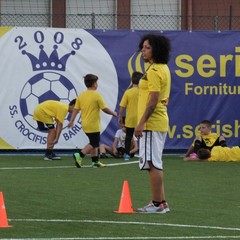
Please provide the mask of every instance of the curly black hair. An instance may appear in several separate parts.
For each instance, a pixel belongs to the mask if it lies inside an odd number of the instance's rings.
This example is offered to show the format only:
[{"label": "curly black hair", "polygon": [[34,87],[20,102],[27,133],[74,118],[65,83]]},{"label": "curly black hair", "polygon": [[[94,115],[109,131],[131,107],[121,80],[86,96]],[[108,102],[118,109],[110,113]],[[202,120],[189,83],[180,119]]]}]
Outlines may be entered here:
[{"label": "curly black hair", "polygon": [[144,41],[148,40],[152,48],[152,53],[154,62],[157,63],[166,64],[168,63],[170,58],[171,44],[170,40],[166,37],[162,35],[152,34],[147,34],[142,37],[139,44],[139,51],[141,51],[143,46]]}]

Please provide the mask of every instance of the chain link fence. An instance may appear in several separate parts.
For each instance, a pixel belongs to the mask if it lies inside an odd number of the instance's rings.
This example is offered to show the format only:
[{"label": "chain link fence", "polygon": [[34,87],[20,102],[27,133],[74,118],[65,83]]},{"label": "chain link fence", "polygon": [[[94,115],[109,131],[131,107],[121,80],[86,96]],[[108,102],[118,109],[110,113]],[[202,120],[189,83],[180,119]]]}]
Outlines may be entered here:
[{"label": "chain link fence", "polygon": [[212,17],[200,16],[189,17],[168,15],[132,15],[128,16],[112,14],[93,14],[68,14],[65,16],[61,15],[39,14],[0,14],[0,24],[4,27],[8,26],[31,27],[53,27],[52,20],[54,18],[55,25],[62,22],[63,19],[66,19],[66,28],[98,29],[115,30],[119,28],[118,26],[129,26],[120,28],[124,29],[145,30],[211,30],[215,31],[232,30],[240,30],[240,17],[230,17],[216,16]]}]

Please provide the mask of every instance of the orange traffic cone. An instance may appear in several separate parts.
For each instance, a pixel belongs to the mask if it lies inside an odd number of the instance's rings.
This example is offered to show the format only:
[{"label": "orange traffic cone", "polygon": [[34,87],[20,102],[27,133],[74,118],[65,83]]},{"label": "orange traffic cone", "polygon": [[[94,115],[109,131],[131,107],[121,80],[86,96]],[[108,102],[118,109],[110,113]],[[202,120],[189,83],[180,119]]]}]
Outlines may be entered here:
[{"label": "orange traffic cone", "polygon": [[0,192],[0,228],[5,228],[10,227],[12,226],[8,225],[8,221],[5,207],[4,200],[2,192]]},{"label": "orange traffic cone", "polygon": [[128,181],[124,181],[122,191],[119,207],[118,211],[113,211],[116,213],[137,213],[133,210],[132,206],[132,202],[131,199],[129,186]]}]

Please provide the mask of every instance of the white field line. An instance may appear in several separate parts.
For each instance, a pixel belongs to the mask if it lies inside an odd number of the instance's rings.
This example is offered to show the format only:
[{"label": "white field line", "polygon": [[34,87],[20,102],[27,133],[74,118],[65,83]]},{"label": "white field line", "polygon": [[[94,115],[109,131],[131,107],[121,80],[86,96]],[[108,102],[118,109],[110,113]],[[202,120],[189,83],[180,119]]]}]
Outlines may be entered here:
[{"label": "white field line", "polygon": [[3,240],[135,240],[151,240],[149,239],[158,240],[177,240],[200,239],[228,239],[226,240],[235,239],[240,239],[240,236],[189,236],[171,237],[167,237],[160,236],[162,237],[81,237],[59,238],[9,238],[0,239]]},{"label": "white field line", "polygon": [[[56,169],[73,168],[77,168],[74,166],[52,166],[48,167],[46,166],[42,167],[40,166],[38,167],[0,167],[0,170],[25,170],[42,169]],[[126,165],[138,163],[138,161],[124,161],[126,162],[114,163],[107,164],[107,167],[111,167],[115,166]],[[91,168],[91,165],[83,165],[82,168]]]},{"label": "white field line", "polygon": [[230,231],[240,231],[240,228],[231,228],[227,227],[211,226],[198,225],[174,224],[164,223],[138,222],[134,222],[112,221],[92,220],[80,220],[62,219],[9,219],[9,221],[18,222],[16,221],[27,222],[58,222],[65,223],[63,222],[78,223],[91,223],[110,224],[125,224],[130,225],[128,224],[137,225],[143,225],[162,226],[174,227],[187,228],[195,228],[210,229],[214,229]]}]

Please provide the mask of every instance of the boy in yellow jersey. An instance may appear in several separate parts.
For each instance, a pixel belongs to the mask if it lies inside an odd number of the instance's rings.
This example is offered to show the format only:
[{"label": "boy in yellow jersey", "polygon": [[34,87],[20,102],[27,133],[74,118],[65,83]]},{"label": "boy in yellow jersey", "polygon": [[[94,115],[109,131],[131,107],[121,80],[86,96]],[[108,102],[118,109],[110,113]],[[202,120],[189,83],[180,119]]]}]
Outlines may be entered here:
[{"label": "boy in yellow jersey", "polygon": [[136,210],[142,213],[164,213],[171,212],[165,198],[164,183],[162,154],[169,126],[169,120],[167,110],[167,106],[170,94],[171,82],[171,75],[168,64],[170,58],[171,44],[169,39],[163,35],[147,34],[142,37],[139,44],[139,48],[141,51],[143,60],[149,63],[149,67],[139,83],[138,114],[138,124],[135,129],[134,135],[139,138],[139,166],[141,170],[147,170],[149,174],[151,189],[151,202],[147,205]]},{"label": "boy in yellow jersey", "polygon": [[223,136],[219,136],[217,133],[213,133],[211,132],[212,124],[209,120],[202,120],[199,127],[200,134],[196,136],[196,137],[193,143],[188,150],[185,156],[186,157],[190,157],[192,158],[197,157],[197,153],[200,148],[203,148],[211,150],[214,146],[218,146],[225,147],[227,146],[225,138]]},{"label": "boy in yellow jersey", "polygon": [[127,89],[122,97],[120,104],[119,115],[119,124],[122,125],[123,123],[123,116],[124,110],[126,107],[126,112],[125,125],[126,129],[125,148],[125,157],[124,155],[125,160],[129,160],[130,158],[131,143],[132,141],[134,130],[137,124],[137,116],[138,96],[138,85],[139,81],[143,75],[141,72],[133,72],[131,80],[132,85],[131,88]]},{"label": "boy in yellow jersey", "polygon": [[87,74],[84,78],[84,82],[87,90],[80,94],[77,99],[68,127],[72,127],[74,123],[75,118],[80,111],[81,111],[82,128],[85,133],[89,138],[89,142],[82,150],[78,152],[73,154],[74,160],[75,158],[75,163],[76,167],[81,168],[82,160],[86,154],[90,152],[92,159],[92,167],[96,168],[97,167],[104,167],[106,166],[99,161],[98,156],[98,151],[100,139],[100,109],[104,112],[113,116],[117,117],[117,113],[109,109],[106,105],[103,98],[96,90],[98,86],[97,79],[99,78],[95,75],[91,74]]},{"label": "boy in yellow jersey", "polygon": [[232,162],[240,162],[240,146],[235,146],[231,148],[228,147],[214,146],[211,151],[208,149],[203,148],[199,149],[197,153],[197,157],[195,158],[187,157],[183,159],[185,160],[189,160],[202,161],[206,160],[209,161],[213,161]]},{"label": "boy in yellow jersey", "polygon": [[[68,105],[64,103],[58,101],[52,100],[48,100],[41,103],[35,108],[33,116],[34,120],[36,120],[40,131],[48,131],[47,142],[47,147],[45,155],[44,160],[60,160],[61,158],[53,153],[53,149],[55,144],[57,143],[61,133],[63,125],[64,120],[68,112],[72,113],[76,100],[77,99],[73,99]],[[56,123],[56,127],[55,129],[55,124],[53,123]]]}]

